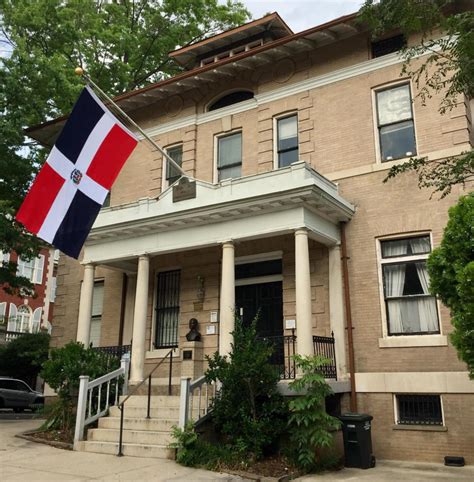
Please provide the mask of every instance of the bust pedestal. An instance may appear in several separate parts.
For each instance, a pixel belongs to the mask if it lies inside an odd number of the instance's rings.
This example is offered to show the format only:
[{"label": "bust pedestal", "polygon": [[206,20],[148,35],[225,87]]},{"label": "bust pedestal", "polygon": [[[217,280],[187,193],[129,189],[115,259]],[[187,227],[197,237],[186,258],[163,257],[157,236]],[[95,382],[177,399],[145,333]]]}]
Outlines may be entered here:
[{"label": "bust pedestal", "polygon": [[203,341],[185,341],[182,346],[181,373],[181,377],[188,377],[193,380],[203,375],[204,359]]}]

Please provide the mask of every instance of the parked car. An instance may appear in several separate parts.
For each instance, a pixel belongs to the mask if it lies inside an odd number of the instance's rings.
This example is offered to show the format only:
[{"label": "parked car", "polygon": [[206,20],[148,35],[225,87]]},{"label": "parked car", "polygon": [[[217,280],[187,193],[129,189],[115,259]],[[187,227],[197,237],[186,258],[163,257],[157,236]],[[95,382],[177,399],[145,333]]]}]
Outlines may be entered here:
[{"label": "parked car", "polygon": [[0,377],[0,408],[10,408],[19,413],[25,409],[34,409],[44,405],[44,397],[42,393],[32,390],[26,383],[21,380],[8,377]]}]

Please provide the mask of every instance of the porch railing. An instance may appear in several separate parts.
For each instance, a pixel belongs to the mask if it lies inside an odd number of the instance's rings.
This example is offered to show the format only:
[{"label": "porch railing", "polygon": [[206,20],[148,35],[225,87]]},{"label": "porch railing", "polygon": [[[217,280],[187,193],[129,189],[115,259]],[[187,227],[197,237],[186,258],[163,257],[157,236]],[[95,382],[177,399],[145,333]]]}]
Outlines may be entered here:
[{"label": "porch railing", "polygon": [[333,332],[332,332],[330,337],[320,336],[313,336],[314,354],[322,356],[330,360],[329,364],[322,367],[321,370],[325,378],[329,379],[333,379],[337,380],[336,358],[335,351],[335,340]]},{"label": "porch railing", "polygon": [[[75,443],[79,441],[83,440],[85,427],[106,414],[110,406],[118,405],[120,391],[122,395],[126,395],[128,388],[128,377],[130,361],[130,357],[129,353],[125,353],[122,358],[120,368],[94,380],[90,381],[88,376],[80,376],[80,381],[77,410],[74,440]],[[123,379],[123,382],[120,390],[120,384]]]},{"label": "porch railing", "polygon": [[270,343],[273,347],[273,351],[268,362],[277,368],[281,379],[283,380],[288,379],[294,379],[296,374],[296,368],[294,358],[296,351],[296,336],[293,329],[291,335],[286,335],[262,337],[262,339]]},{"label": "porch railing", "polygon": [[202,422],[210,416],[212,400],[217,395],[217,386],[215,382],[208,382],[204,375],[193,381],[189,378],[181,378],[180,397],[180,406],[178,426],[183,429],[188,422],[192,420],[195,424]]},{"label": "porch railing", "polygon": [[6,331],[5,334],[5,341],[8,342],[12,341],[23,335],[28,332],[9,331]]}]

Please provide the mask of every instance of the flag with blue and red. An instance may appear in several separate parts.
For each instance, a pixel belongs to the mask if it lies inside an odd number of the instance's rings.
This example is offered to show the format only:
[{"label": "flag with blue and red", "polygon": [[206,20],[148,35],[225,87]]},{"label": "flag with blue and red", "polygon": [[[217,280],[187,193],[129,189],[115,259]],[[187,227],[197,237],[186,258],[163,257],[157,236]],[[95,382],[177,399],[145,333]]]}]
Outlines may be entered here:
[{"label": "flag with blue and red", "polygon": [[112,185],[124,164],[138,143],[136,136],[123,125],[106,107],[89,87],[85,87],[41,170],[35,179],[16,217],[27,229],[71,257],[77,258]]}]

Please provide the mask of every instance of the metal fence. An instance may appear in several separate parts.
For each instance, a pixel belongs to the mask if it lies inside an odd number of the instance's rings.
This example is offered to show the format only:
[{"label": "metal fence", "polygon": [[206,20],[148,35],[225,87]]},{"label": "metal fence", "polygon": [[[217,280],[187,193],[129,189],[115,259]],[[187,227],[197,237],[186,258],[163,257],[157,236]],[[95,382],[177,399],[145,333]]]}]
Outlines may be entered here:
[{"label": "metal fence", "polygon": [[330,363],[321,367],[321,371],[325,378],[330,379],[337,379],[336,359],[335,352],[335,340],[334,335],[332,332],[330,337],[320,336],[313,336],[313,341],[314,353],[327,359],[329,359]]},{"label": "metal fence", "polygon": [[293,330],[292,335],[286,335],[262,337],[262,339],[270,343],[273,347],[273,351],[268,362],[277,368],[281,379],[294,379],[296,374],[296,368],[294,358],[293,358],[296,352],[296,337]]}]

